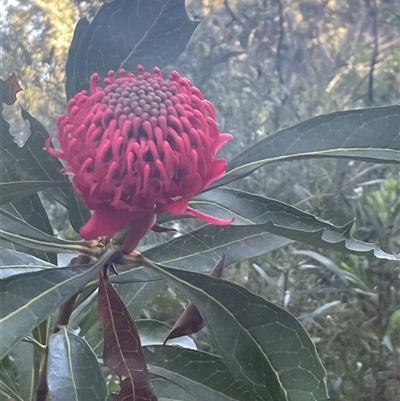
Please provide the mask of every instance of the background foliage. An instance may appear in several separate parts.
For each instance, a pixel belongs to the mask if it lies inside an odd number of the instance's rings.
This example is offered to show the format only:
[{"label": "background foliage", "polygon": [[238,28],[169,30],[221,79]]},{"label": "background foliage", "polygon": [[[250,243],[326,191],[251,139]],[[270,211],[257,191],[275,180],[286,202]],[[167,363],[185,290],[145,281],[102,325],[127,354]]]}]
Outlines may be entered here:
[{"label": "background foliage", "polygon": [[[228,158],[273,132],[319,114],[359,107],[378,106],[396,103],[399,98],[399,18],[395,1],[361,0],[339,1],[244,0],[219,1],[188,1],[187,11],[201,22],[187,48],[171,67],[190,78],[216,106],[221,131],[230,132],[236,137],[223,151]],[[372,257],[315,250],[301,245],[291,246],[233,266],[226,272],[228,277],[270,300],[278,302],[301,320],[316,343],[328,375],[331,400],[393,400],[400,390],[399,363],[399,272],[395,262],[377,260]],[[313,160],[268,165],[233,185],[239,188],[276,198],[341,225],[356,217],[354,236],[368,242],[378,241],[385,251],[395,254],[400,251],[399,188],[398,168],[377,164],[344,160]],[[55,116],[63,112],[65,107],[64,66],[75,23],[80,16],[93,17],[102,3],[73,1],[58,2],[34,0],[5,3],[6,11],[2,20],[1,56],[4,75],[16,70],[24,92],[18,96],[21,104],[46,125],[50,132],[54,131]],[[155,301],[135,310],[136,315],[173,322],[187,300],[170,288],[165,288]],[[26,140],[26,125],[15,106],[6,107],[7,118],[14,130],[16,141]],[[53,222],[60,232],[71,234],[64,211],[49,202]],[[206,330],[196,338],[204,343],[204,349],[213,350]],[[189,228],[182,224],[181,231]]]}]

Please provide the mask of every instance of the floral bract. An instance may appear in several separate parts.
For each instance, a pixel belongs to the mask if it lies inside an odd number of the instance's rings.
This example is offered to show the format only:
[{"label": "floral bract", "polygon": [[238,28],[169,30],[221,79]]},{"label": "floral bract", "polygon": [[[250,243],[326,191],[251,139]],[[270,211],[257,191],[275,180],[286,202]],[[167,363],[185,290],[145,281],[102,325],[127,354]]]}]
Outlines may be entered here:
[{"label": "floral bract", "polygon": [[165,211],[175,214],[189,214],[214,224],[229,224],[232,220],[225,220],[206,215],[188,206],[189,199],[223,175],[226,168],[226,160],[215,158],[216,152],[227,141],[233,137],[229,134],[221,134],[216,124],[214,107],[188,79],[182,77],[174,70],[170,75],[168,81],[163,79],[159,68],[154,68],[154,75],[144,71],[143,66],[138,66],[139,74],[126,73],[121,68],[118,79],[111,70],[103,88],[99,84],[100,79],[97,73],[93,74],[90,81],[90,95],[85,91],[78,93],[68,102],[67,115],[60,116],[57,121],[61,151],[50,147],[51,137],[47,143],[47,149],[53,155],[65,160],[67,165],[62,172],[73,175],[73,184],[77,192],[94,214],[80,232],[84,239],[93,239],[99,236],[112,235],[129,224],[130,230],[123,250],[129,253],[154,223],[156,214]]}]

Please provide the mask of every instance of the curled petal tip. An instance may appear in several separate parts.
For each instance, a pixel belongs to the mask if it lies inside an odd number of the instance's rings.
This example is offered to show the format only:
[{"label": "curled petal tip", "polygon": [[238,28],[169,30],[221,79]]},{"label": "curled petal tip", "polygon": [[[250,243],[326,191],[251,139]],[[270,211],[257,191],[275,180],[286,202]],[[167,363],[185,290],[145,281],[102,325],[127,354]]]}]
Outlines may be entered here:
[{"label": "curled petal tip", "polygon": [[235,219],[234,217],[227,219],[218,218],[204,213],[192,208],[188,206],[186,210],[186,213],[193,216],[198,218],[208,223],[210,223],[216,225],[228,225],[232,224]]}]

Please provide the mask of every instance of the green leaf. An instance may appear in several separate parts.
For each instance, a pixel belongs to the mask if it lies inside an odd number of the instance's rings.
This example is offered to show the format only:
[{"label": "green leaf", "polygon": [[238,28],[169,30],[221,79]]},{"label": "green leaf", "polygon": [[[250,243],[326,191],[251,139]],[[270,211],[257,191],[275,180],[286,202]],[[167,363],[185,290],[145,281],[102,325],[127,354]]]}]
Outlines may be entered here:
[{"label": "green leaf", "polygon": [[389,163],[400,163],[400,138],[399,134],[400,106],[396,105],[386,107],[344,111],[336,112],[315,117],[278,132],[256,143],[235,157],[228,163],[226,175],[208,187],[208,189],[217,187],[239,179],[247,175],[266,164],[275,161],[284,161],[307,158],[322,157],[335,157],[357,159],[370,162]]},{"label": "green leaf", "polygon": [[[29,121],[30,129],[30,136],[26,142],[22,147],[18,147],[10,133],[10,126],[2,119],[0,126],[1,145],[0,150],[0,182],[4,183],[9,182],[16,182],[21,180],[36,181],[62,181],[66,183],[65,185],[71,185],[66,177],[62,176],[59,171],[62,167],[61,163],[55,158],[50,155],[43,149],[48,133],[41,123],[29,114],[26,110],[22,108],[22,114],[23,118]],[[9,204],[5,204],[2,208],[24,220],[39,229],[50,234],[54,233],[45,210],[38,195],[34,194]],[[2,245],[14,249],[26,251],[50,262],[56,263],[56,257],[54,254],[42,252],[35,249],[27,249],[20,246],[16,247],[7,241],[2,241]],[[66,196],[62,189],[58,188],[47,188],[47,192],[66,207]]]},{"label": "green leaf", "polygon": [[21,274],[40,270],[48,268],[56,268],[57,266],[46,262],[31,255],[6,248],[0,247],[0,280],[17,274]]},{"label": "green leaf", "polygon": [[152,383],[155,389],[156,393],[158,397],[158,401],[203,401],[187,391],[187,390],[171,381],[160,378],[152,379]]},{"label": "green leaf", "polygon": [[[50,155],[44,148],[45,142],[49,135],[44,126],[25,109],[21,106],[21,112],[23,119],[29,122],[30,130],[30,135],[25,144],[21,148],[14,143],[9,132],[2,132],[2,150],[1,154],[4,165],[7,170],[12,170],[21,180],[60,181],[64,181],[67,185],[71,185],[68,179],[59,172],[63,167],[58,159]],[[66,192],[58,188],[48,188],[47,192],[63,205],[67,206]]]},{"label": "green leaf", "polygon": [[106,77],[109,70],[118,70],[122,67],[128,71],[135,71],[138,64],[143,65],[147,70],[156,66],[162,68],[174,61],[185,48],[198,23],[189,19],[185,9],[185,0],[166,0],[162,1],[154,0],[143,1],[137,0],[116,0],[103,5],[90,24],[84,19],[78,23],[70,49],[66,69],[66,90],[68,99],[78,92],[84,89],[89,89],[89,78],[95,71],[102,77]]},{"label": "green leaf", "polygon": [[69,332],[65,327],[59,332],[50,336],[47,371],[47,382],[52,401],[105,401],[107,394],[107,386],[98,361],[96,356],[88,344],[84,339]]},{"label": "green leaf", "polygon": [[[162,345],[166,337],[171,329],[171,327],[165,323],[156,320],[148,319],[140,319],[135,321],[139,331],[141,342],[143,347],[153,345]],[[192,338],[188,336],[181,336],[181,337],[172,339],[167,343],[170,345],[176,345],[185,348],[197,349],[196,345]],[[153,298],[154,300],[154,293]]]},{"label": "green leaf", "polygon": [[[18,201],[6,204],[1,207],[0,214],[4,211],[8,212],[30,225],[41,231],[51,235],[53,234],[53,230],[46,212],[38,195],[37,194],[33,194]],[[0,237],[0,244],[5,247],[29,253],[51,263],[57,263],[57,255],[53,252],[43,252],[35,247],[18,245],[12,243]]]},{"label": "green leaf", "polygon": [[154,375],[165,378],[185,389],[186,391],[202,400],[225,401],[255,401],[260,399],[245,388],[231,373],[221,357],[204,352],[171,346],[159,346],[144,347],[145,355],[150,370]]},{"label": "green leaf", "polygon": [[77,196],[75,190],[71,189],[68,198],[68,204],[69,218],[72,226],[75,231],[79,232],[80,228],[90,219],[91,213],[82,200],[82,199]]},{"label": "green leaf", "polygon": [[171,240],[165,243],[147,250],[142,254],[148,259],[160,264],[187,269],[194,271],[209,271],[219,260],[223,254],[226,254],[226,266],[242,260],[257,256],[261,256],[270,251],[283,247],[293,242],[292,240],[267,232],[265,225],[230,226],[222,226],[208,225]]},{"label": "green leaf", "polygon": [[10,202],[17,201],[24,197],[46,189],[47,188],[67,188],[71,185],[65,181],[17,181],[15,182],[0,182],[0,205]]},{"label": "green leaf", "polygon": [[13,276],[0,281],[0,330],[2,334],[2,340],[0,344],[0,359],[8,354],[14,345],[24,337],[29,334],[31,330],[39,324],[68,299],[96,277],[98,269],[111,258],[113,250],[108,251],[94,263],[87,265],[45,270]]},{"label": "green leaf", "polygon": [[321,401],[327,399],[326,374],[318,356],[314,345],[304,328],[295,317],[282,308],[252,293],[245,288],[222,279],[216,279],[206,275],[154,265],[154,267],[196,304],[203,317],[222,357],[234,377],[244,385],[261,401]]},{"label": "green leaf", "polygon": [[81,241],[67,241],[47,234],[30,225],[24,221],[16,217],[12,214],[0,209],[0,217],[1,221],[0,232],[0,237],[7,241],[16,243],[29,248],[34,248],[46,251],[60,252],[71,251],[84,252],[86,248],[83,246]]},{"label": "green leaf", "polygon": [[6,357],[0,362],[0,390],[12,397],[17,401],[24,401],[19,392],[17,382],[18,378],[15,366],[10,358]]},{"label": "green leaf", "polygon": [[25,401],[34,399],[35,390],[39,373],[40,360],[43,356],[42,352],[36,347],[34,347],[32,343],[21,341],[14,347],[12,356],[15,361],[15,364],[18,371],[19,383],[19,390],[22,397]]},{"label": "green leaf", "polygon": [[219,188],[199,195],[191,201],[190,205],[203,212],[219,218],[228,218],[234,216],[235,220],[233,224],[237,225],[258,224],[263,224],[266,231],[297,241],[305,242],[314,246],[331,249],[341,252],[350,252],[358,254],[372,253],[378,258],[392,260],[397,260],[396,257],[381,250],[377,244],[364,242],[354,239],[350,234],[353,221],[343,226],[336,226],[313,215],[279,201],[250,193],[228,188]]}]

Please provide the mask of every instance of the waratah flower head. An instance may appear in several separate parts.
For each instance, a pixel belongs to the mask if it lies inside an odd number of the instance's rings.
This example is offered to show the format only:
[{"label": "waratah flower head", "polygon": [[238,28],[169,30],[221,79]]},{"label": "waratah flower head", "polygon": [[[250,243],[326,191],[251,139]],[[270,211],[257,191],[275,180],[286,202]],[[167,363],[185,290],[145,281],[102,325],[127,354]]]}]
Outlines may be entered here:
[{"label": "waratah flower head", "polygon": [[215,224],[228,224],[232,221],[214,218],[188,207],[189,199],[225,173],[226,160],[216,158],[217,151],[232,135],[220,133],[215,120],[215,110],[211,103],[203,98],[202,93],[186,78],[181,77],[175,70],[171,73],[168,80],[164,80],[159,68],[154,68],[154,73],[145,72],[142,66],[138,66],[138,76],[120,69],[118,78],[110,71],[103,87],[99,85],[100,78],[96,72],[90,79],[90,95],[85,91],[78,93],[68,102],[67,114],[59,117],[57,123],[61,151],[50,148],[50,138],[46,146],[50,153],[66,161],[64,172],[73,175],[73,186],[89,208],[95,212],[80,232],[83,238],[90,239],[105,235],[112,235],[130,223],[131,231],[124,247],[126,251],[131,251],[140,239],[154,224],[156,214],[165,211],[175,214],[190,214]]}]

